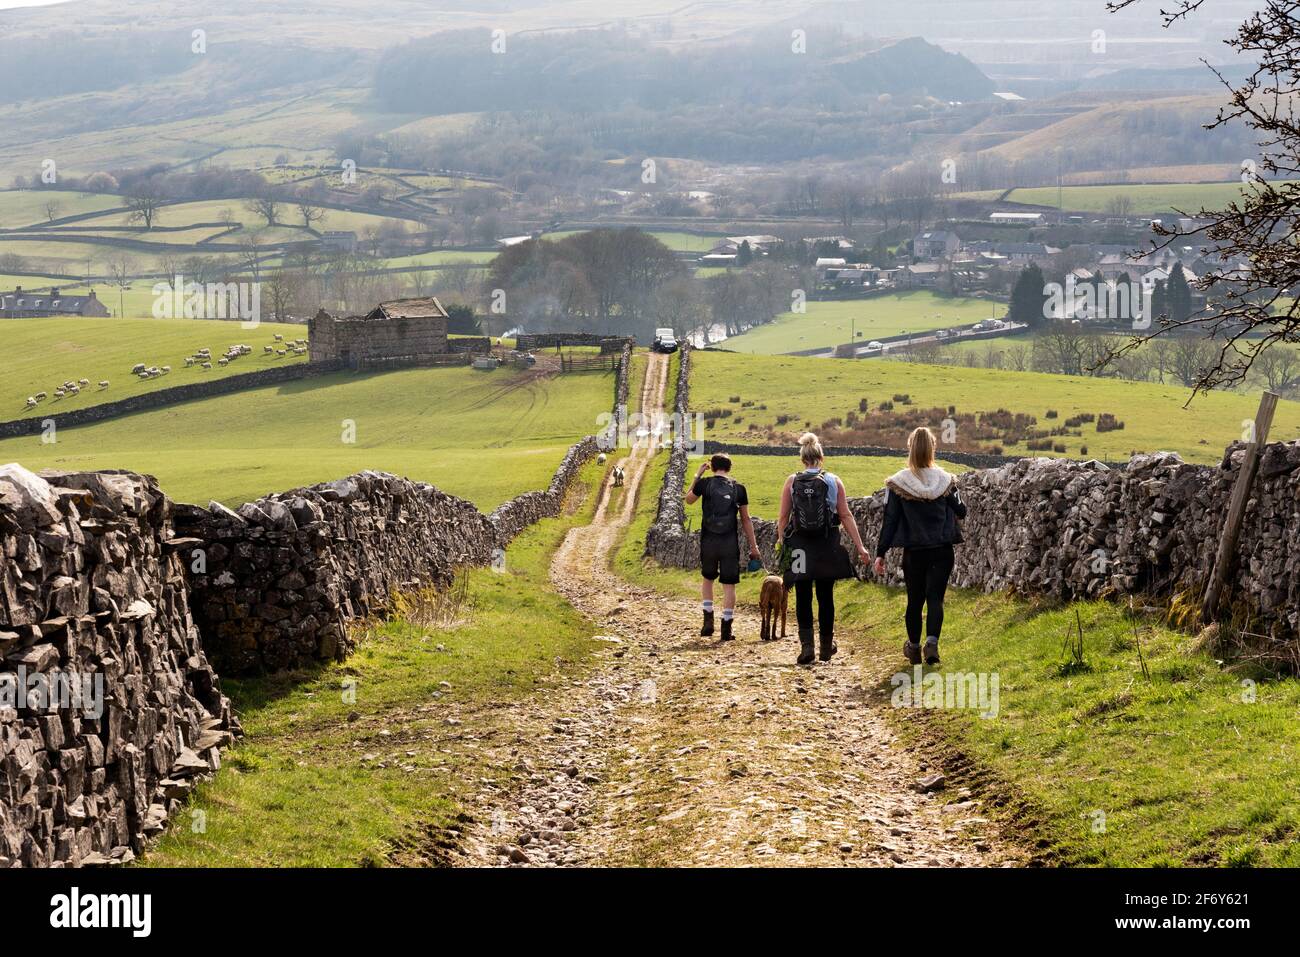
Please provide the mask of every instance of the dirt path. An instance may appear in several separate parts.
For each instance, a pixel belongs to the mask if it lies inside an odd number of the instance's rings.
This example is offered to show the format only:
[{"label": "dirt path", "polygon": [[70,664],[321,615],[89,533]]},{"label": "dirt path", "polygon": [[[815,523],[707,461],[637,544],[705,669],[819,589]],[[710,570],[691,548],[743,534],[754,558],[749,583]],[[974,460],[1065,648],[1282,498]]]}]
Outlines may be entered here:
[{"label": "dirt path", "polygon": [[[522,774],[524,786],[478,812],[479,826],[467,833],[464,862],[473,865],[849,865],[976,866],[1015,863],[1015,852],[1000,846],[970,798],[947,804],[916,789],[930,768],[897,740],[877,700],[865,691],[879,680],[871,663],[844,650],[829,664],[798,668],[795,638],[763,644],[757,641],[758,625],[751,608],[738,613],[737,641],[726,645],[698,637],[698,603],[666,598],[616,578],[609,565],[621,531],[632,519],[636,495],[655,454],[648,448],[632,450],[624,460],[628,488],[613,507],[604,495],[591,524],[571,531],[552,562],[551,577],[556,589],[600,628],[607,644],[590,676],[532,702],[512,718],[512,739],[500,757]],[[652,356],[642,396],[643,410],[662,409],[669,367],[664,357]]]}]

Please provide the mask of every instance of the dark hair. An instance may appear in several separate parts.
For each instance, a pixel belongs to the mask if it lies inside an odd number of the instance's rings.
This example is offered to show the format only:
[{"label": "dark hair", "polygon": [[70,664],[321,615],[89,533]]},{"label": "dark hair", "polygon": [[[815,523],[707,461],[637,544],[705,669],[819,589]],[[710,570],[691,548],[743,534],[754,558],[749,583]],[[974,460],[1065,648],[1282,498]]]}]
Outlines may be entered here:
[{"label": "dark hair", "polygon": [[720,453],[712,456],[711,461],[711,470],[715,472],[722,471],[729,471],[732,467],[732,460],[728,455]]}]

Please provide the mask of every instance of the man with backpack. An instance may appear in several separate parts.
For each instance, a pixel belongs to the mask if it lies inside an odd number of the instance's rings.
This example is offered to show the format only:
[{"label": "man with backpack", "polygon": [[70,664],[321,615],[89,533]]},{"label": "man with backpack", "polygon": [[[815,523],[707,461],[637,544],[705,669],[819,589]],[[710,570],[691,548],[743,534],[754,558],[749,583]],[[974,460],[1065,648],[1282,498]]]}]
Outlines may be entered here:
[{"label": "man with backpack", "polygon": [[[687,505],[702,501],[702,522],[700,536],[701,585],[703,616],[701,636],[708,637],[714,634],[714,580],[722,582],[724,596],[720,641],[733,641],[732,627],[736,602],[736,587],[740,577],[740,547],[738,533],[742,527],[749,546],[750,559],[758,559],[760,554],[748,508],[746,487],[730,477],[732,461],[726,454],[717,454],[700,466],[686,499]],[[705,479],[704,472],[711,469],[714,475]]]}]

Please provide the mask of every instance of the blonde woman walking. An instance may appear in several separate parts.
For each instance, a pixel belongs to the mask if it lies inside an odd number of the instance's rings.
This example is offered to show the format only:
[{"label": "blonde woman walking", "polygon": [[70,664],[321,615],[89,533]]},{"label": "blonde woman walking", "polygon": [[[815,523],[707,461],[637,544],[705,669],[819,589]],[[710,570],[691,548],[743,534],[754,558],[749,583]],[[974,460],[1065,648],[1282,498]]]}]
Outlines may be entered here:
[{"label": "blonde woman walking", "polygon": [[871,559],[863,544],[859,530],[848,507],[846,490],[840,479],[823,468],[824,454],[817,436],[806,432],[799,440],[801,462],[805,468],[787,479],[782,492],[778,525],[778,542],[789,559],[784,583],[794,588],[796,596],[796,617],[801,645],[797,664],[808,665],[814,661],[813,628],[813,598],[816,594],[819,637],[818,657],[827,662],[838,651],[834,639],[834,587],[837,580],[855,577],[852,561],[840,541],[839,526],[846,529],[864,567]]},{"label": "blonde woman walking", "polygon": [[[886,573],[885,555],[891,547],[903,547],[902,565],[907,592],[905,657],[911,664],[940,664],[939,640],[944,618],[944,598],[955,560],[954,545],[962,542],[960,522],[967,514],[953,475],[935,465],[935,437],[929,428],[914,429],[908,440],[908,467],[888,478],[885,514],[877,547],[874,571],[880,577]],[[921,645],[924,609],[925,645]]]}]

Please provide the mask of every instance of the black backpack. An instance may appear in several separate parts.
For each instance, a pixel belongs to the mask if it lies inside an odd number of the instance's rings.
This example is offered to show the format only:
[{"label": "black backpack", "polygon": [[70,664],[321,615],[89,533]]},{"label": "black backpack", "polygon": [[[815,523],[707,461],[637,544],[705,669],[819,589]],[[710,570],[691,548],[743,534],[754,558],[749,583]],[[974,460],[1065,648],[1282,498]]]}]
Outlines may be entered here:
[{"label": "black backpack", "polygon": [[834,527],[836,517],[830,506],[828,485],[821,471],[813,472],[804,471],[795,475],[791,486],[791,519],[792,531],[809,536],[830,536]]},{"label": "black backpack", "polygon": [[714,476],[708,480],[702,498],[703,528],[710,533],[721,534],[734,534],[737,529],[736,483],[728,477]]}]

